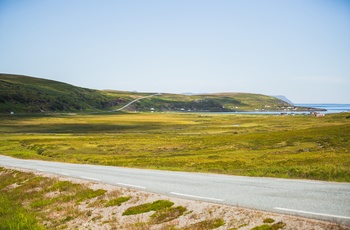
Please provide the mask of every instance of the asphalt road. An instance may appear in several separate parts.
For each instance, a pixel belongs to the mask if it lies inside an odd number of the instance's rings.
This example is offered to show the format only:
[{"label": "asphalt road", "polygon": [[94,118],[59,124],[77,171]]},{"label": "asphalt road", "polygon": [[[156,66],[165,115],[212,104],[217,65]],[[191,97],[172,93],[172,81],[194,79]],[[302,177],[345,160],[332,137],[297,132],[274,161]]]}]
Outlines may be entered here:
[{"label": "asphalt road", "polygon": [[146,191],[172,196],[196,200],[233,205],[261,210],[294,215],[340,223],[350,226],[350,183],[339,183],[305,180],[297,180],[266,178],[261,178],[221,175],[214,174],[192,173],[136,169],[116,167],[50,162],[34,160],[22,160],[0,155],[0,166],[8,166],[29,169],[62,175],[77,178],[100,182],[108,184],[134,188]]}]

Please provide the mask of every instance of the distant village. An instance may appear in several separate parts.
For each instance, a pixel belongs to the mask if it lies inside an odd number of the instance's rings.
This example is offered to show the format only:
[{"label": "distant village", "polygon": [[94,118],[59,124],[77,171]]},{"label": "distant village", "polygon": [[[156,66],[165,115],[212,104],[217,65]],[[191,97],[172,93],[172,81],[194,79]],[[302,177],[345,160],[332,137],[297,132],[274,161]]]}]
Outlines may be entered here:
[{"label": "distant village", "polygon": [[[311,115],[317,117],[321,117],[325,116],[325,113],[321,113],[320,111],[314,111],[317,109],[313,108],[304,108],[311,112],[307,112],[301,111],[297,113],[297,114],[306,115]],[[281,112],[280,115],[292,115],[292,116],[296,114],[296,113],[295,112],[300,109],[297,107],[291,106],[284,109],[285,112]],[[296,111],[294,112],[289,112],[291,111]],[[324,110],[323,110],[321,111],[326,111]],[[319,110],[318,108],[317,110]]]}]

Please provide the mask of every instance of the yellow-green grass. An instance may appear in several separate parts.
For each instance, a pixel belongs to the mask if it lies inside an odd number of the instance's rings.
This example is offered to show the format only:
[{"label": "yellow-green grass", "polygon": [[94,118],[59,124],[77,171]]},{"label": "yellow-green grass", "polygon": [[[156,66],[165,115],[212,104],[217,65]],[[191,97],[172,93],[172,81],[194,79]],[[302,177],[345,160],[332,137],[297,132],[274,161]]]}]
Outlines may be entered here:
[{"label": "yellow-green grass", "polygon": [[[76,206],[83,201],[89,200],[103,195],[107,192],[101,189],[93,190],[80,184],[75,184],[68,181],[59,181],[56,179],[38,176],[31,173],[27,173],[8,169],[0,168],[0,229],[55,229],[68,221],[78,217],[81,213]],[[59,218],[50,216],[50,212],[63,212]],[[51,226],[47,228],[42,224],[47,221],[51,222]],[[50,194],[57,194],[55,195],[48,195]]]},{"label": "yellow-green grass", "polygon": [[85,163],[131,167],[183,171],[219,173],[237,175],[311,179],[350,182],[350,119],[345,118],[350,114],[337,114],[318,117],[298,115],[294,116],[258,115],[240,115],[172,113],[117,113],[113,114],[85,114],[27,115],[0,116],[0,153],[16,157],[79,163]]},{"label": "yellow-green grass", "polygon": [[[0,167],[0,205],[0,229],[30,229],[34,230],[45,229],[37,220],[37,214],[30,211],[22,206],[22,201],[28,198],[28,194],[32,195],[32,188],[41,183],[41,178],[32,179],[31,175],[27,174],[19,173],[14,173],[4,170]],[[10,193],[7,188],[12,184],[17,182],[21,184],[17,185],[27,187],[28,193],[24,194],[19,193],[17,188],[13,189]]]}]

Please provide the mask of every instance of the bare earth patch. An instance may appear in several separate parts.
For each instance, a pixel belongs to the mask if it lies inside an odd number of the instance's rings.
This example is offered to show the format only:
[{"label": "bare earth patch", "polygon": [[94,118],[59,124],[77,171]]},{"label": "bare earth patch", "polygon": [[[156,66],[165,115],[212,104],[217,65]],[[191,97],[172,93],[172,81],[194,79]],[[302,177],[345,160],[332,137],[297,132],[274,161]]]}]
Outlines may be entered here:
[{"label": "bare earth patch", "polygon": [[[313,229],[317,230],[340,229],[350,229],[350,227],[328,222],[309,219],[294,216],[265,212],[227,205],[215,204],[206,202],[189,200],[166,196],[138,190],[72,178],[41,172],[36,172],[16,168],[17,171],[29,172],[39,176],[53,178],[63,181],[69,181],[75,184],[80,184],[95,190],[101,189],[106,190],[106,193],[97,197],[85,200],[79,203],[73,202],[64,204],[60,207],[51,208],[47,210],[47,217],[44,222],[46,228],[83,229],[152,229],[156,230],[171,229],[206,229],[208,225],[200,224],[206,221],[218,219],[223,220],[224,224],[216,228],[220,230],[229,229],[236,229],[245,230],[264,225],[275,226],[279,225],[282,227],[277,229]],[[168,200],[174,203],[173,207],[183,206],[187,210],[178,217],[167,222],[159,223],[152,222],[152,215],[155,211],[148,212],[135,215],[123,215],[124,211],[131,207],[153,202],[160,200]],[[130,197],[130,199],[116,206],[106,206],[107,201],[118,198],[119,197]],[[52,191],[44,195],[43,199],[59,197],[60,193],[56,191]],[[57,220],[63,220],[58,223]]]}]

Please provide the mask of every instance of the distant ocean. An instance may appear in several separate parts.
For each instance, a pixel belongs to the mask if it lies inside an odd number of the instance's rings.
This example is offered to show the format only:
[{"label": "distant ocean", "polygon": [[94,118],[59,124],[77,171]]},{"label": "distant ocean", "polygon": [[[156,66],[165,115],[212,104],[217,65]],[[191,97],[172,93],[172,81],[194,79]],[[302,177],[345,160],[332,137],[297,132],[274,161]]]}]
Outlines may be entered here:
[{"label": "distant ocean", "polygon": [[328,110],[321,113],[337,113],[346,112],[350,112],[350,104],[293,104],[296,106],[311,107],[316,108],[325,109]]},{"label": "distant ocean", "polygon": [[[318,111],[321,113],[328,114],[335,113],[350,112],[350,104],[294,104],[294,106],[310,107],[315,108],[321,109],[325,109],[327,111]],[[268,115],[278,115],[282,113],[293,114],[307,114],[313,111],[310,111],[312,110],[308,111],[255,111],[235,112],[212,112],[210,113],[227,114],[256,114],[263,115],[261,114]]]}]

